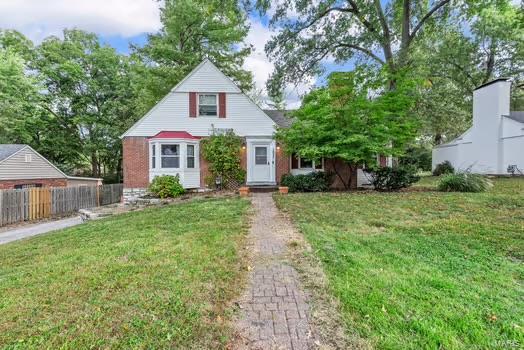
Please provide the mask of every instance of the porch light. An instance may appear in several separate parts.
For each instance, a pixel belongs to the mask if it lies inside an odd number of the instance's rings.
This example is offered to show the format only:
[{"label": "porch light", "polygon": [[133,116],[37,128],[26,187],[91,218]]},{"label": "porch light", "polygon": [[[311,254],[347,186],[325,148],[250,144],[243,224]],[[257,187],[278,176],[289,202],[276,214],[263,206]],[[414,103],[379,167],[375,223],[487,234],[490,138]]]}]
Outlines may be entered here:
[{"label": "porch light", "polygon": [[242,150],[245,150],[246,149],[246,145],[244,144],[242,144]]},{"label": "porch light", "polygon": [[277,145],[276,149],[279,150],[280,150],[281,146],[280,148],[280,145]]}]

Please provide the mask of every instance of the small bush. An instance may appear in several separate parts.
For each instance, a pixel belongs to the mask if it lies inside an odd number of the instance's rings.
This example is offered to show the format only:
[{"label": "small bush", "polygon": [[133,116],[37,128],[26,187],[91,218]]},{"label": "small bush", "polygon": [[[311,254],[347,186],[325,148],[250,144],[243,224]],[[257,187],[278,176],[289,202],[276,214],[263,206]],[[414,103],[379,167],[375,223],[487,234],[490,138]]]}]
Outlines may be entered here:
[{"label": "small bush", "polygon": [[462,173],[450,174],[446,174],[442,176],[438,183],[437,187],[439,191],[448,192],[484,192],[491,188],[493,184],[489,179],[481,175],[477,174],[472,174],[468,172],[460,172]]},{"label": "small bush", "polygon": [[173,198],[178,196],[184,193],[185,191],[179,180],[179,176],[165,175],[160,176],[156,176],[151,183],[149,187],[149,191],[161,198]]},{"label": "small bush", "polygon": [[399,165],[404,166],[414,166],[420,171],[431,171],[431,167],[432,157],[431,149],[423,145],[414,145],[406,149],[405,154],[398,159]]},{"label": "small bush", "polygon": [[398,166],[394,167],[382,167],[372,171],[371,172],[372,177],[371,182],[376,190],[381,191],[393,191],[408,187],[419,180],[421,178],[416,175],[417,171],[416,167],[412,166]]},{"label": "small bush", "polygon": [[312,173],[301,175],[296,175],[286,174],[282,176],[281,182],[281,186],[286,186],[289,188],[289,192],[321,192],[328,191],[332,182],[333,178],[331,174],[324,172],[310,172]]},{"label": "small bush", "polygon": [[455,171],[454,167],[452,165],[449,161],[445,161],[437,165],[433,171],[433,175],[435,176],[439,176],[445,174],[453,174]]}]

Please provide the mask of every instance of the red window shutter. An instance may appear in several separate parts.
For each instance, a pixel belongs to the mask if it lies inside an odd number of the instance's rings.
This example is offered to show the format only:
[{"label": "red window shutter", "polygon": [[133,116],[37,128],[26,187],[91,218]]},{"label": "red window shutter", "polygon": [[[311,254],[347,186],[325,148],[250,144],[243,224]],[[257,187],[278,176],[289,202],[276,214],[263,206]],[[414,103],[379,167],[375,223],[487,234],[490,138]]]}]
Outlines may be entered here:
[{"label": "red window shutter", "polygon": [[379,165],[382,167],[386,167],[387,165],[387,157],[383,155],[380,155],[379,160]]},{"label": "red window shutter", "polygon": [[193,118],[197,116],[197,104],[196,97],[197,99],[196,92],[190,92],[189,95],[189,117],[191,117]]},{"label": "red window shutter", "polygon": [[219,118],[226,118],[226,94],[224,93],[219,93]]}]

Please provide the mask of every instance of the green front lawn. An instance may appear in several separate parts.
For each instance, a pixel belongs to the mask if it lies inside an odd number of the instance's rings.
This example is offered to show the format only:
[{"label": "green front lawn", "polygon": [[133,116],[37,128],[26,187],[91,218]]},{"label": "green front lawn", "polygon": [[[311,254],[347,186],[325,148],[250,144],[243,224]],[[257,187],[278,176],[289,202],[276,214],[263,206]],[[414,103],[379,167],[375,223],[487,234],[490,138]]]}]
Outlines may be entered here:
[{"label": "green front lawn", "polygon": [[204,200],[121,215],[27,240],[0,246],[0,348],[69,349],[99,348],[142,349],[190,348],[215,348],[224,346],[229,334],[227,304],[238,292],[236,287],[243,277],[240,254],[246,232],[249,201],[233,198],[218,200]]},{"label": "green front lawn", "polygon": [[[289,212],[323,263],[333,293],[340,300],[348,329],[354,330],[378,349],[483,349],[488,348],[511,349],[524,347],[524,264],[524,179],[498,179],[490,193],[471,194],[427,192],[383,193],[344,193],[275,195],[279,207]],[[429,177],[422,185],[430,188],[436,182]]]}]

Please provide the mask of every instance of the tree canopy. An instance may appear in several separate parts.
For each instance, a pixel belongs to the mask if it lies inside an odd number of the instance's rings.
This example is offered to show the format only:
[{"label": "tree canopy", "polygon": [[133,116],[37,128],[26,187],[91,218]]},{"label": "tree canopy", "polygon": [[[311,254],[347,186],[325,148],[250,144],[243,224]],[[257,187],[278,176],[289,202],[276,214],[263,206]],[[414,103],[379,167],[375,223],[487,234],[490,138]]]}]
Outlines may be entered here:
[{"label": "tree canopy", "polygon": [[329,76],[327,86],[314,90],[303,98],[303,106],[293,114],[294,122],[289,129],[278,129],[277,138],[286,145],[286,150],[309,159],[317,160],[323,157],[331,161],[342,160],[351,168],[349,178],[345,178],[338,172],[334,163],[333,168],[346,188],[351,185],[353,170],[362,165],[374,166],[378,155],[402,155],[406,145],[416,136],[417,124],[412,111],[416,100],[416,82],[400,75],[396,75],[397,85],[396,90],[383,90],[384,83],[392,76],[383,72],[378,73],[364,69],[358,69],[352,72],[341,72],[333,73]]}]

